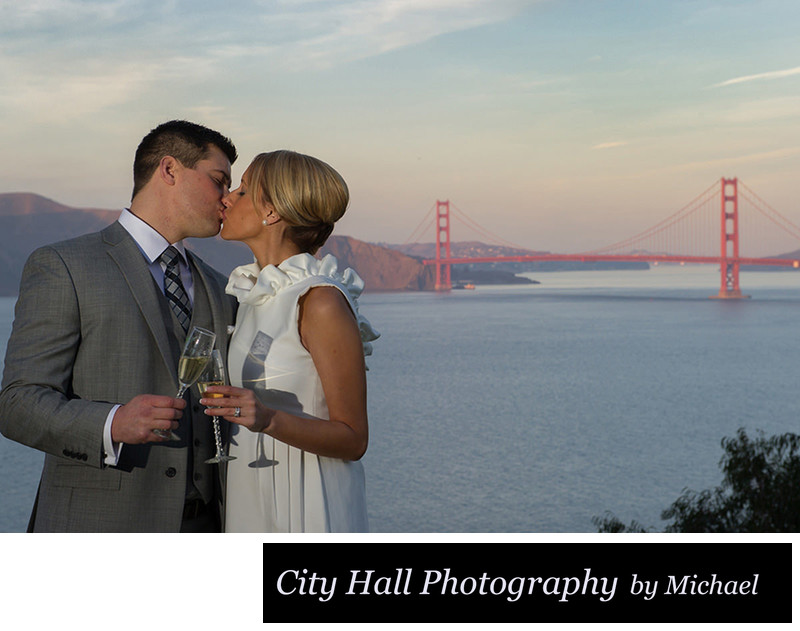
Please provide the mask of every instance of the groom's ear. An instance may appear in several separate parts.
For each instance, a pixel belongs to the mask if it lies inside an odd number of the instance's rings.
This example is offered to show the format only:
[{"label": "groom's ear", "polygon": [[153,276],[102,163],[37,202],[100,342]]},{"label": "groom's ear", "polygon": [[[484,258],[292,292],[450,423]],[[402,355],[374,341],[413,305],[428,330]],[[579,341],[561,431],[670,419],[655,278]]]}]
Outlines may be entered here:
[{"label": "groom's ear", "polygon": [[174,186],[176,182],[177,171],[182,167],[181,163],[175,158],[169,155],[163,157],[160,161],[156,172],[156,176],[167,185]]}]

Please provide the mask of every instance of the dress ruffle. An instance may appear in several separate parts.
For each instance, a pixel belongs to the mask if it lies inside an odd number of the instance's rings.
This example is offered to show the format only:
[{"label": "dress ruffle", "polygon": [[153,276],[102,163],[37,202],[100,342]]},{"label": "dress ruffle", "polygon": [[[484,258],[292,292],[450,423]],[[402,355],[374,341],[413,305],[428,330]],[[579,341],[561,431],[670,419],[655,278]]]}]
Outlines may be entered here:
[{"label": "dress ruffle", "polygon": [[328,277],[343,285],[354,306],[365,356],[373,354],[371,342],[377,339],[380,335],[358,311],[358,298],[364,290],[364,282],[352,268],[346,268],[341,274],[338,270],[338,262],[334,256],[329,254],[320,260],[306,252],[292,256],[276,266],[268,265],[261,269],[254,263],[240,266],[232,270],[225,293],[235,296],[240,304],[261,305],[283,289],[310,277]]}]

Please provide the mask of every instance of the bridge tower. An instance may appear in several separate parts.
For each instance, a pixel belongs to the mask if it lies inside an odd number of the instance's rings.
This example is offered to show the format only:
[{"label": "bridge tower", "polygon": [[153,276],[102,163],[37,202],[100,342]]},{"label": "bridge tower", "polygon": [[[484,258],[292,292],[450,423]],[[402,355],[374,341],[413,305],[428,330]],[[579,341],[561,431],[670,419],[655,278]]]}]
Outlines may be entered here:
[{"label": "bridge tower", "polygon": [[440,259],[449,259],[451,254],[450,243],[450,207],[449,200],[443,201],[437,200],[436,205],[437,216],[435,270],[436,277],[435,288],[436,291],[448,291],[452,289],[451,278],[451,268],[449,263],[442,263]]},{"label": "bridge tower", "polygon": [[723,177],[721,181],[721,239],[720,262],[721,282],[719,294],[711,298],[726,299],[735,299],[750,298],[741,294],[739,279],[739,235],[738,212],[738,178],[727,179]]}]

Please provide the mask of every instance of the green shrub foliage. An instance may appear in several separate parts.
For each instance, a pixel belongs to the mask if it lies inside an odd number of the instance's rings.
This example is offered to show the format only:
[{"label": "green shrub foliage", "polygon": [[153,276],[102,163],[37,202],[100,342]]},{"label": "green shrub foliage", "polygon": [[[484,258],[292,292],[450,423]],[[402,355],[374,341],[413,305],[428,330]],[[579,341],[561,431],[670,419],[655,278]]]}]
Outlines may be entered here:
[{"label": "green shrub foliage", "polygon": [[[671,533],[743,533],[800,532],[800,435],[789,433],[767,437],[760,430],[754,439],[749,438],[744,429],[739,429],[735,437],[722,439],[723,456],[719,464],[725,478],[719,487],[699,492],[687,490],[667,509],[662,512],[661,519],[670,520],[664,531]],[[646,529],[634,521],[628,527],[609,512],[602,518],[595,517],[593,521],[600,532],[653,532],[652,528]]]}]

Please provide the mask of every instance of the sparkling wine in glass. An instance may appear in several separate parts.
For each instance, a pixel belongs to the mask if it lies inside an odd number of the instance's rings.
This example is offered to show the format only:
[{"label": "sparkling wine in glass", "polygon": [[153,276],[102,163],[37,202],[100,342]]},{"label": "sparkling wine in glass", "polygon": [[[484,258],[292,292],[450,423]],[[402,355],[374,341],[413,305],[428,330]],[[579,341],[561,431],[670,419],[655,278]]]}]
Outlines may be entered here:
[{"label": "sparkling wine in glass", "polygon": [[[216,349],[212,351],[211,357],[197,383],[201,396],[209,398],[222,398],[224,395],[220,393],[210,393],[206,394],[206,390],[211,386],[226,385],[226,374],[224,365],[220,351]],[[234,456],[230,456],[223,453],[219,419],[216,415],[212,417],[216,447],[216,455],[204,462],[208,464],[225,462],[237,458]],[[213,410],[213,405],[208,407]]]},{"label": "sparkling wine in glass", "polygon": [[[200,327],[194,327],[186,340],[178,365],[178,379],[180,386],[175,398],[181,398],[187,389],[199,378],[210,358],[217,334]],[[170,430],[153,430],[157,435],[176,441],[181,439]]]}]

